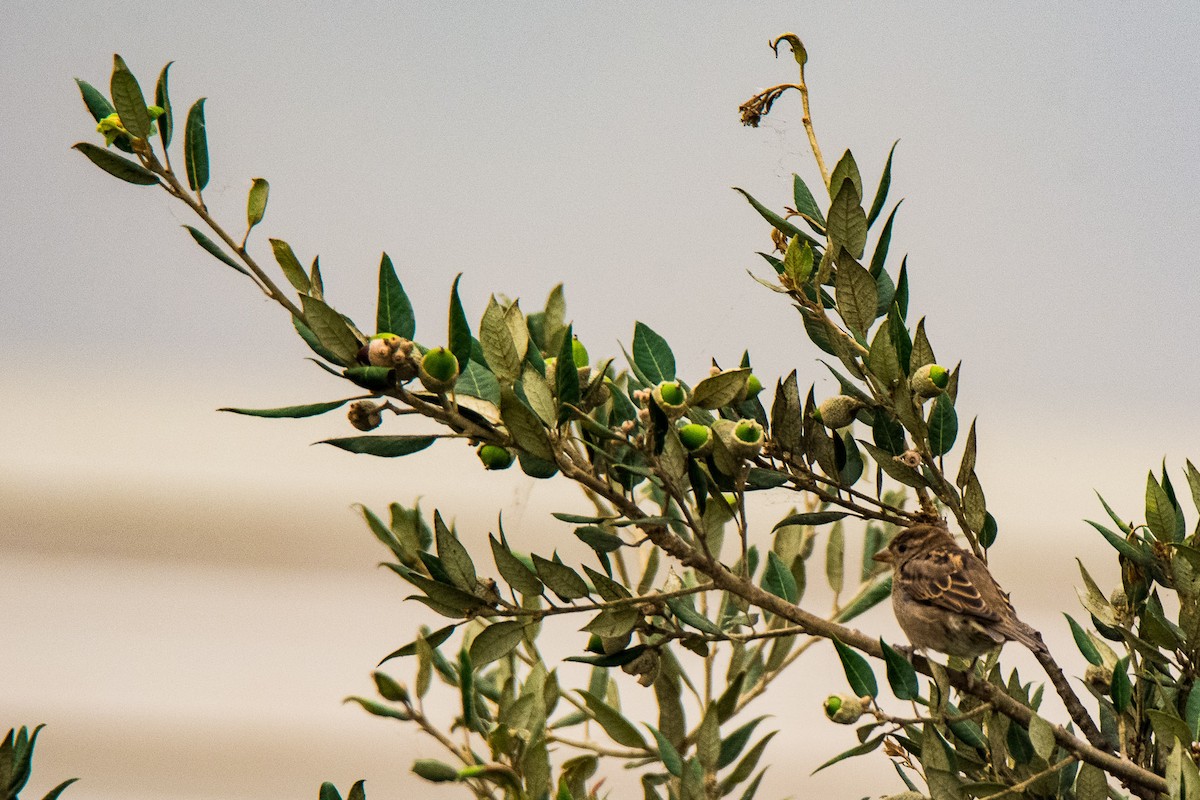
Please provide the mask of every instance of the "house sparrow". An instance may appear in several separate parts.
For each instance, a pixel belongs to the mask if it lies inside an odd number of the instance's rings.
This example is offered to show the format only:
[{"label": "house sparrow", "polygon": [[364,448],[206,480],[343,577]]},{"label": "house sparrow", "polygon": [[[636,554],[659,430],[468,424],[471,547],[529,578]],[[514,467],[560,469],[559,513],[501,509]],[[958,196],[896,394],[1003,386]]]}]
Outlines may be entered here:
[{"label": "house sparrow", "polygon": [[892,595],[896,618],[913,646],[918,649],[929,648],[945,654],[969,659],[977,657],[1009,640],[1018,641],[1036,653],[1045,649],[1039,633],[1018,619],[1008,597],[988,571],[986,564],[972,553],[956,545],[944,525],[918,524],[900,531],[884,550],[874,556],[876,561],[892,564],[894,572]]}]

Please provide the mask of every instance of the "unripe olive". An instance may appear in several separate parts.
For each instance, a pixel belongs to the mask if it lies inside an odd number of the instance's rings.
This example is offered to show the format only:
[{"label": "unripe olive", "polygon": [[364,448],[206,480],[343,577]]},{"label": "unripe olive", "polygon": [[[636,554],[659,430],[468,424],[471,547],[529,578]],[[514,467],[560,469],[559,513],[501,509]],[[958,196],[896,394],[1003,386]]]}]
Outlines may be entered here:
[{"label": "unripe olive", "polygon": [[412,771],[420,777],[433,782],[450,782],[459,780],[459,774],[457,769],[450,765],[435,759],[419,759],[413,762]]},{"label": "unripe olive", "polygon": [[832,429],[842,428],[852,423],[858,410],[863,407],[863,403],[856,398],[846,395],[836,395],[823,401],[816,410],[816,418],[823,424]]},{"label": "unripe olive", "polygon": [[747,380],[746,389],[746,399],[751,399],[758,395],[763,389],[763,385],[758,377],[751,372]]},{"label": "unripe olive", "polygon": [[712,430],[707,426],[695,423],[690,423],[679,428],[678,432],[681,442],[688,451],[695,455],[704,455],[712,450]]},{"label": "unripe olive", "polygon": [[853,724],[861,717],[864,711],[864,704],[861,698],[850,695],[833,695],[828,697],[824,703],[824,711],[827,718],[838,724]]},{"label": "unripe olive", "polygon": [[676,419],[685,412],[688,400],[687,392],[678,381],[664,381],[653,387],[652,396],[654,401],[669,419]]},{"label": "unripe olive", "polygon": [[932,398],[942,394],[949,384],[949,371],[943,366],[936,364],[928,364],[919,368],[910,379],[910,385],[913,391],[919,398],[926,399]]},{"label": "unripe olive", "polygon": [[736,456],[748,459],[757,455],[763,448],[765,437],[761,424],[751,419],[742,419],[737,422],[733,428],[730,446],[731,453]]},{"label": "unripe olive", "polygon": [[590,360],[588,352],[585,346],[577,338],[573,338],[572,343],[572,357],[576,367],[584,367],[590,365]]},{"label": "unripe olive", "polygon": [[453,388],[458,377],[460,367],[457,359],[452,352],[442,346],[430,350],[425,353],[422,359],[419,371],[419,377],[422,384],[430,391],[437,393],[444,393]]},{"label": "unripe olive", "polygon": [[508,469],[513,464],[514,458],[511,452],[507,448],[492,444],[483,444],[476,451],[479,459],[488,470],[501,470]]}]

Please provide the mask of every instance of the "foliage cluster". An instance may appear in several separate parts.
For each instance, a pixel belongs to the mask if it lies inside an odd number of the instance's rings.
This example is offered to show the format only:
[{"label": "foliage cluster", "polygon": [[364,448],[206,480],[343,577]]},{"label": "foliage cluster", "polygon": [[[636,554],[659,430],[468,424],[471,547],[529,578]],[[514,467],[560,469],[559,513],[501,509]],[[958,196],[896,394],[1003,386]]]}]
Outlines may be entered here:
[{"label": "foliage cluster", "polygon": [[[1100,798],[1119,795],[1118,783],[1138,797],[1200,798],[1195,752],[1200,736],[1200,549],[1165,470],[1148,481],[1144,524],[1133,524],[1105,506],[1116,529],[1092,522],[1122,565],[1122,587],[1107,595],[1083,569],[1081,598],[1091,626],[1066,618],[1089,667],[1083,683],[1097,712],[1089,712],[1049,652],[1036,655],[1068,712],[1061,724],[1041,715],[1043,689],[1002,668],[998,652],[973,664],[951,658],[947,667],[846,625],[891,594],[891,575],[872,558],[901,526],[950,518],[981,559],[1000,537],[978,474],[975,421],[963,426],[957,403],[962,372],[937,358],[923,319],[910,319],[908,259],[896,266],[889,250],[899,203],[890,203],[892,153],[871,193],[849,150],[828,170],[813,127],[804,72],[807,55],[797,36],[784,34],[771,47],[790,46],[800,79],[765,89],[740,107],[744,124],[755,125],[790,90],[800,94],[806,130],[822,180],[821,200],[795,175],[792,207],[778,213],[739,189],[770,226],[773,250],[761,253],[769,271],[756,279],[791,305],[841,391],[821,400],[793,371],[775,384],[769,404],[747,353],[735,367],[714,363],[707,375],[679,375],[670,343],[639,321],[623,357],[593,358],[569,320],[561,286],[534,312],[503,296],[490,297],[481,321],[471,326],[453,280],[445,341],[415,342],[415,313],[390,258],[381,257],[373,333],[334,308],[316,258],[307,269],[287,241],[269,239],[269,250],[288,288],[281,288],[248,245],[267,208],[269,184],[254,178],[249,189],[244,234],[232,233],[212,216],[202,196],[211,172],[202,98],[190,107],[183,129],[181,176],[170,163],[174,119],[164,67],[150,106],[133,74],[117,56],[107,96],[81,80],[78,87],[106,142],[75,145],[98,167],[129,184],[159,187],[194,211],[203,227],[184,226],[198,245],[282,306],[321,367],[359,388],[350,398],[270,409],[225,409],[263,417],[301,418],[344,409],[359,434],[325,440],[336,448],[381,457],[406,457],[445,439],[469,442],[486,470],[518,468],[536,479],[564,478],[580,487],[590,508],[555,513],[592,552],[593,564],[568,564],[556,553],[527,553],[498,520],[486,552],[472,552],[440,512],[394,503],[384,515],[362,508],[366,523],[391,556],[387,566],[416,590],[411,598],[450,620],[386,656],[380,665],[408,658],[416,674],[407,686],[382,669],[373,673],[379,696],[350,698],[371,714],[417,726],[444,746],[447,760],[417,760],[412,769],[428,781],[456,783],[479,798],[587,798],[602,794],[601,759],[639,770],[646,798],[754,798],[763,776],[762,757],[773,735],[748,708],[811,647],[831,639],[844,668],[850,692],[831,696],[824,709],[832,723],[855,724],[858,744],[823,765],[881,750],[909,796]],[[579,652],[566,660],[591,665],[587,683],[574,687],[542,653],[538,640],[549,617],[583,616]],[[748,494],[791,492],[796,509],[781,520],[751,524]],[[805,591],[819,553],[836,602],[828,615],[805,609]],[[436,679],[459,698],[453,719],[433,720],[424,707]],[[374,433],[387,416],[436,422],[438,433]],[[630,691],[653,695],[657,716],[638,723],[625,711]],[[869,657],[882,664],[891,699],[884,700]],[[1186,478],[1200,505],[1200,475],[1189,462]],[[861,539],[862,562],[846,559],[849,538]],[[333,784],[323,785],[322,800],[341,798]]]}]

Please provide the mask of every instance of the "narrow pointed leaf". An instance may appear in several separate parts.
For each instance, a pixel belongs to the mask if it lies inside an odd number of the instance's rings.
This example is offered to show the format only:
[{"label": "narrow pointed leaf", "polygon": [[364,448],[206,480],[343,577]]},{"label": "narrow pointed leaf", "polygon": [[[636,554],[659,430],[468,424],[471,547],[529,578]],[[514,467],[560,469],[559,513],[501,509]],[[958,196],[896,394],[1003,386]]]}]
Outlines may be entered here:
[{"label": "narrow pointed leaf", "polygon": [[111,102],[102,93],[89,83],[79,79],[75,79],[81,94],[82,98],[89,112],[97,122],[115,112]]},{"label": "narrow pointed leaf", "polygon": [[360,436],[323,440],[319,443],[329,444],[352,453],[386,457],[400,457],[424,450],[432,444],[438,437],[413,435],[385,436]]},{"label": "narrow pointed leaf", "polygon": [[958,429],[957,417],[953,404],[945,394],[938,396],[934,402],[928,421],[928,437],[932,455],[939,456],[949,452],[955,441]]},{"label": "narrow pointed leaf", "polygon": [[763,589],[785,600],[790,604],[796,604],[798,596],[798,586],[790,569],[774,551],[768,551],[768,560],[762,583]]},{"label": "narrow pointed leaf", "polygon": [[531,558],[538,577],[541,581],[557,595],[564,600],[580,599],[588,596],[589,592],[586,582],[574,570],[558,561],[546,559],[536,554],[532,554]]},{"label": "narrow pointed leaf", "polygon": [[254,409],[225,407],[217,410],[221,411],[250,416],[269,418],[303,418],[323,414],[341,407],[354,398],[347,398],[340,400],[313,404],[292,406],[268,409]]},{"label": "narrow pointed leaf", "polygon": [[159,182],[157,177],[146,168],[137,163],[91,143],[81,142],[72,147],[81,152],[93,163],[111,175],[129,183],[137,185],[154,185]]},{"label": "narrow pointed leaf", "polygon": [[255,178],[249,191],[247,203],[247,215],[248,227],[252,228],[261,222],[264,216],[269,194],[269,183],[265,179]]},{"label": "narrow pointed leaf", "polygon": [[250,272],[225,253],[220,247],[201,231],[189,225],[183,225],[196,242],[207,252],[231,268],[245,275],[250,276]]},{"label": "narrow pointed leaf", "polygon": [[815,248],[820,247],[821,243],[778,214],[772,211],[741,188],[733,187],[736,191],[743,195],[756,211],[775,228],[789,237],[798,236]]},{"label": "narrow pointed leaf", "polygon": [[477,668],[506,656],[519,645],[523,637],[524,627],[522,623],[517,621],[502,621],[490,625],[478,634],[472,642],[469,653],[472,664]]},{"label": "narrow pointed leaf", "polygon": [[824,226],[825,220],[820,208],[812,194],[803,180],[797,174],[793,174],[793,193],[795,210],[801,214],[809,217]]},{"label": "narrow pointed leaf", "polygon": [[676,368],[674,356],[667,341],[644,323],[636,322],[632,344],[632,354],[634,362],[652,385],[665,381],[674,381]]},{"label": "narrow pointed leaf", "polygon": [[189,186],[194,191],[200,191],[207,185],[209,178],[209,159],[206,134],[206,126],[203,106],[206,98],[201,98],[195,102],[189,111],[185,125],[184,142],[185,168]]},{"label": "narrow pointed leaf", "polygon": [[844,263],[839,265],[835,280],[835,294],[838,313],[851,331],[864,336],[874,320],[877,307],[877,291],[876,282],[864,268],[855,261],[844,259]]},{"label": "narrow pointed leaf", "polygon": [[464,370],[469,362],[472,348],[472,336],[468,321],[459,294],[459,283],[463,274],[459,273],[455,278],[452,285],[448,321],[448,348],[455,356],[458,361],[460,370]]},{"label": "narrow pointed leaf", "polygon": [[324,302],[313,297],[305,295],[301,297],[303,309],[308,326],[316,336],[323,346],[336,356],[341,365],[350,366],[356,363],[357,354],[361,346],[357,338],[351,330],[342,316]]},{"label": "narrow pointed leaf", "polygon": [[173,62],[168,62],[163,68],[156,83],[155,96],[155,104],[163,109],[163,113],[156,120],[163,148],[168,148],[171,143],[173,132],[173,112],[168,89],[168,75],[169,69]]},{"label": "narrow pointed leaf", "polygon": [[682,759],[675,747],[662,733],[652,726],[646,725],[655,739],[660,759],[668,772],[675,777],[681,777],[683,765]]},{"label": "narrow pointed leaf", "polygon": [[918,678],[914,668],[910,662],[880,638],[880,644],[883,651],[888,681],[894,695],[900,700],[914,700],[920,696],[920,690]]},{"label": "narrow pointed leaf", "polygon": [[377,333],[392,333],[403,338],[411,340],[415,335],[415,317],[413,307],[398,277],[392,262],[388,254],[382,253],[379,271],[376,328]]},{"label": "narrow pointed leaf", "polygon": [[875,697],[878,693],[878,687],[874,674],[865,658],[839,640],[834,637],[833,642],[851,689],[858,696],[868,696]]},{"label": "narrow pointed leaf", "polygon": [[893,156],[898,140],[892,146],[889,152],[876,194],[867,218],[868,226],[873,225],[885,205],[891,181],[891,175]]},{"label": "narrow pointed leaf", "polygon": [[309,293],[311,286],[311,280],[291,247],[287,242],[280,239],[269,239],[274,256],[284,275],[293,287],[302,294]]},{"label": "narrow pointed leaf", "polygon": [[122,125],[134,138],[143,139],[148,137],[151,130],[151,118],[142,92],[136,78],[119,55],[114,55],[114,68],[111,79],[110,87],[113,105],[121,120]]},{"label": "narrow pointed leaf", "polygon": [[845,248],[854,259],[863,257],[867,238],[867,227],[866,216],[861,206],[861,196],[848,177],[839,187],[829,210],[827,230],[830,241]]},{"label": "narrow pointed leaf", "polygon": [[1068,621],[1074,641],[1084,658],[1091,664],[1099,666],[1103,663],[1103,658],[1087,633],[1071,616],[1064,613],[1064,615]]},{"label": "narrow pointed leaf", "polygon": [[586,691],[579,691],[591,714],[613,741],[625,746],[644,750],[649,749],[644,738],[633,724],[618,711],[599,698]]}]

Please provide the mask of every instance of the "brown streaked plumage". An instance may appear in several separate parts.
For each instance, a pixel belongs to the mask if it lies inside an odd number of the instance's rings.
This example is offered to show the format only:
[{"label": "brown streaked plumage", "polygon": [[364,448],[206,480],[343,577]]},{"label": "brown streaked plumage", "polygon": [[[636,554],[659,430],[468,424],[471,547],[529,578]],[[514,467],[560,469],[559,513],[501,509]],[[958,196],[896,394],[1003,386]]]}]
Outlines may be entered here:
[{"label": "brown streaked plumage", "polygon": [[972,553],[958,546],[943,525],[919,524],[900,531],[875,559],[893,566],[894,573],[892,595],[897,620],[914,647],[932,649],[948,655],[974,658],[1010,640],[1017,641],[1036,652],[1045,649],[1039,633],[1018,619],[1008,597],[988,571],[986,564]]}]

